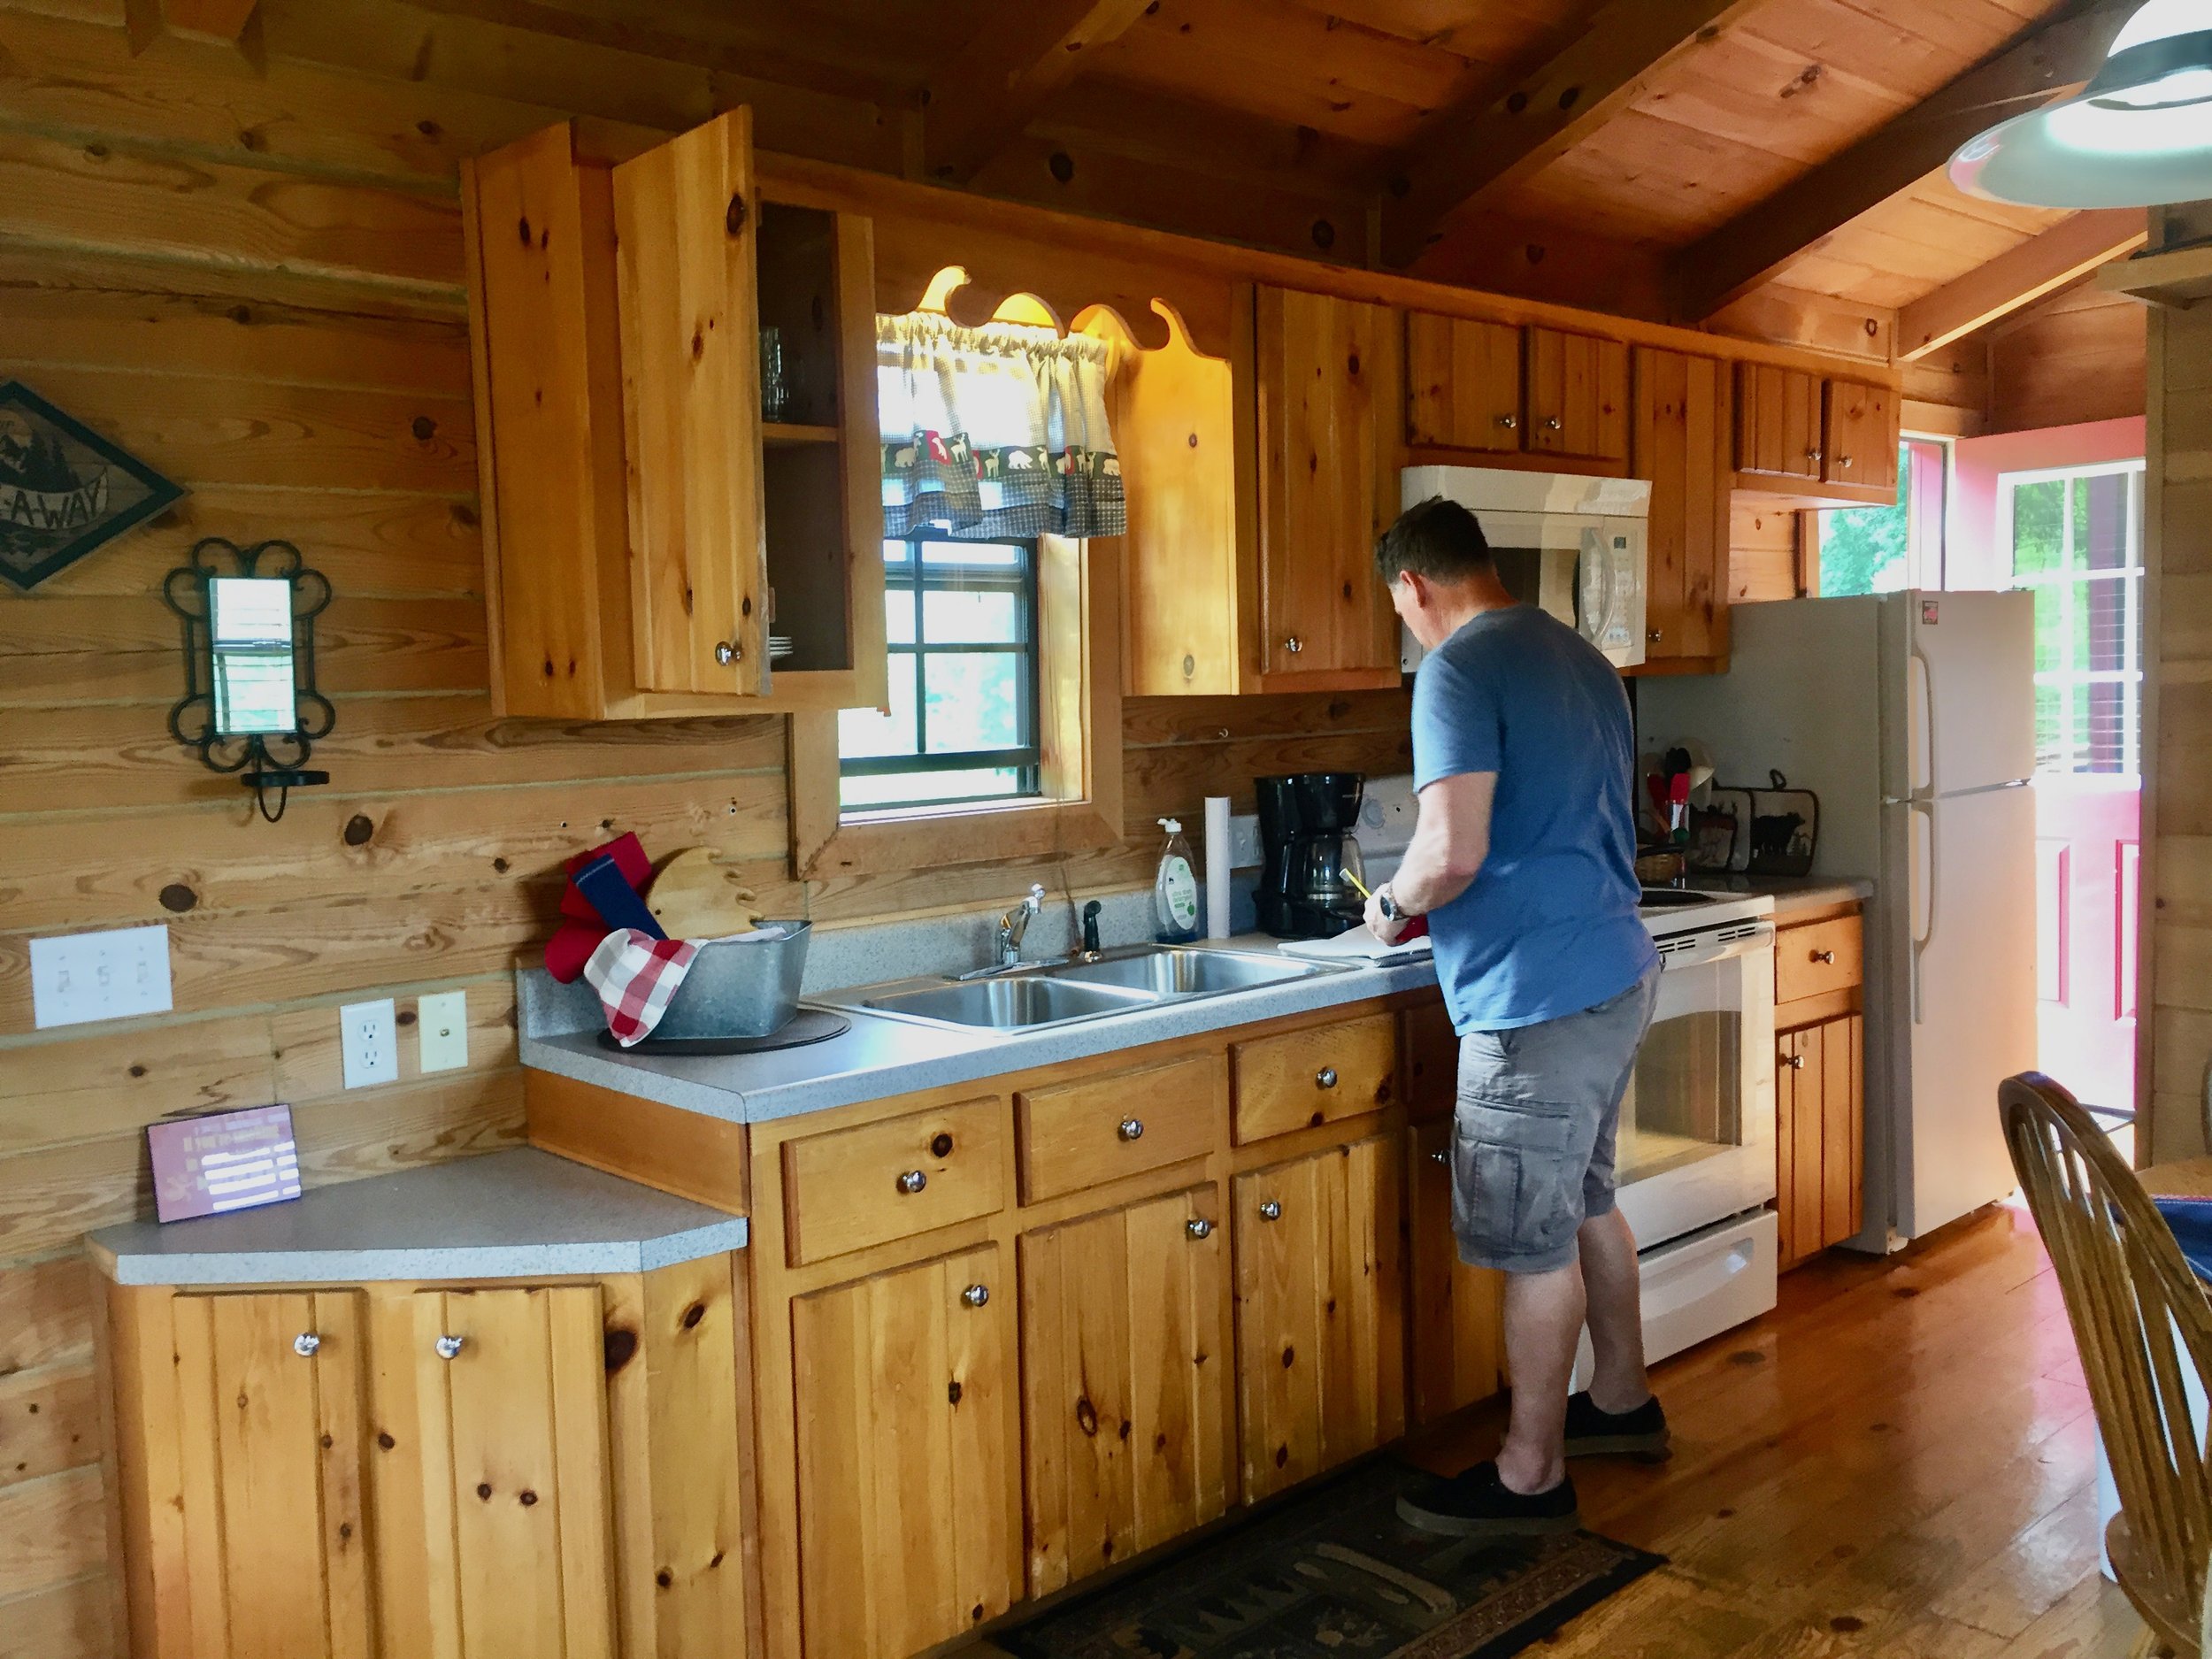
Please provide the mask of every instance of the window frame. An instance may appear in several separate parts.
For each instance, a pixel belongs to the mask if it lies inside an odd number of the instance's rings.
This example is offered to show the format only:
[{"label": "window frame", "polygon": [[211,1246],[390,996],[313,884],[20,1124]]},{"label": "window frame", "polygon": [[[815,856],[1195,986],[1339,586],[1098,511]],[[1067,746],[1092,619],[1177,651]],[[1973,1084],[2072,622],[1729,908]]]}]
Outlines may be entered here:
[{"label": "window frame", "polygon": [[[2145,634],[2147,616],[2147,463],[2144,458],[2000,472],[1997,482],[1997,533],[2010,588],[2032,593],[2047,587],[2068,590],[2067,614],[2070,618],[2073,599],[2093,581],[2122,581],[2128,636],[2136,642],[2139,666],[2133,670],[2062,669],[2035,672],[2034,685],[2066,692],[2101,685],[2118,685],[2131,694],[2123,695],[2123,754],[2132,757],[2132,768],[2111,772],[2075,771],[2070,765],[2037,771],[2055,777],[2091,777],[2139,783],[2143,777],[2147,672],[2149,643]],[[2019,488],[2053,482],[2068,483],[2068,506],[2060,516],[2064,543],[2070,546],[2074,530],[2070,485],[2094,478],[2113,476],[2130,478],[2127,564],[2105,569],[2023,572],[2017,567],[2016,528],[2016,495]],[[2062,753],[2069,760],[2080,752],[2072,742],[2070,718]]]}]

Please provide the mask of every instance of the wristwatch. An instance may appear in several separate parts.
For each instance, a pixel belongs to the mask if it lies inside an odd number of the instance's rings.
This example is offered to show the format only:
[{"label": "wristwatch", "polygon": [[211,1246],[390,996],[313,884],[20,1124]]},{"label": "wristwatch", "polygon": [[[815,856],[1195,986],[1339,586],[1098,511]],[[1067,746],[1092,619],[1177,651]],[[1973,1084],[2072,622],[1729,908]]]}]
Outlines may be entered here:
[{"label": "wristwatch", "polygon": [[1397,905],[1391,887],[1386,884],[1376,890],[1377,905],[1386,920],[1396,921],[1403,918],[1403,913]]}]

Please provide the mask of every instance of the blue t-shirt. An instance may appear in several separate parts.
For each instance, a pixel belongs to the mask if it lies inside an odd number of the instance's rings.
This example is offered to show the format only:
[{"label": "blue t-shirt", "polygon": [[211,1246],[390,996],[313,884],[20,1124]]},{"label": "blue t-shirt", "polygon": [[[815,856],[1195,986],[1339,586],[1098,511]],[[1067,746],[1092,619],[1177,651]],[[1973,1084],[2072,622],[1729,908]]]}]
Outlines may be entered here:
[{"label": "blue t-shirt", "polygon": [[1486,859],[1469,888],[1430,917],[1438,971],[1455,1028],[1462,1033],[1525,1026],[1594,1008],[1628,989],[1657,961],[1655,943],[1637,915],[1633,811],[1634,735],[1628,699],[1616,669],[1576,631],[1532,606],[1486,611],[1468,622],[1421,663],[1413,692],[1412,730],[1417,791],[1441,779],[1478,772],[1498,773]]}]

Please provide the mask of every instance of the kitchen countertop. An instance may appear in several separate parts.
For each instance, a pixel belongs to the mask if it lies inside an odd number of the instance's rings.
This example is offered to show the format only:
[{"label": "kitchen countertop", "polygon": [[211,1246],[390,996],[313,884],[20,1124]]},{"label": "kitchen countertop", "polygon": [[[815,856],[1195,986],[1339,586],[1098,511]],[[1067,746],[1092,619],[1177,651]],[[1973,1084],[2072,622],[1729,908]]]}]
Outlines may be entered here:
[{"label": "kitchen countertop", "polygon": [[169,1224],[132,1223],[88,1234],[86,1247],[98,1267],[118,1283],[132,1286],[472,1279],[640,1272],[746,1247],[747,1219],[654,1190],[537,1149],[516,1148],[318,1188],[294,1201],[225,1215]]},{"label": "kitchen countertop", "polygon": [[[526,1011],[552,999],[526,982],[520,1058],[524,1064],[705,1116],[737,1122],[767,1121],[942,1086],[964,1084],[1237,1026],[1435,987],[1433,963],[1424,954],[1399,963],[1352,968],[1271,986],[1142,1008],[1102,1018],[1033,1031],[948,1029],[841,1009],[853,1022],[849,1032],[822,1042],[775,1052],[726,1057],[687,1057],[611,1052],[599,1044],[596,1028],[553,1033],[536,1030]],[[1218,942],[1217,947],[1273,954],[1276,940],[1245,936]]]},{"label": "kitchen countertop", "polygon": [[1713,876],[1692,873],[1686,884],[1694,889],[1720,893],[1767,895],[1774,899],[1774,915],[1778,921],[1795,912],[1846,902],[1870,901],[1875,892],[1873,881],[1865,879],[1811,876],[1796,878],[1784,877]]}]

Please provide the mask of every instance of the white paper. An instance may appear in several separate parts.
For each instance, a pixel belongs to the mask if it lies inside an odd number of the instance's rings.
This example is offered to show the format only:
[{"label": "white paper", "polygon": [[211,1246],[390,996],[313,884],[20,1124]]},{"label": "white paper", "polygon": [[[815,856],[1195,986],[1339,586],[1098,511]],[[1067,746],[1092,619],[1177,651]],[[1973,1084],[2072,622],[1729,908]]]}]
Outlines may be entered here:
[{"label": "white paper", "polygon": [[1328,940],[1283,941],[1278,948],[1286,954],[1319,961],[1378,963],[1390,961],[1409,960],[1431,954],[1433,941],[1427,935],[1387,945],[1375,936],[1363,924]]},{"label": "white paper", "polygon": [[1224,941],[1231,936],[1232,863],[1231,805],[1230,798],[1209,796],[1204,799],[1204,843],[1207,938]]}]

